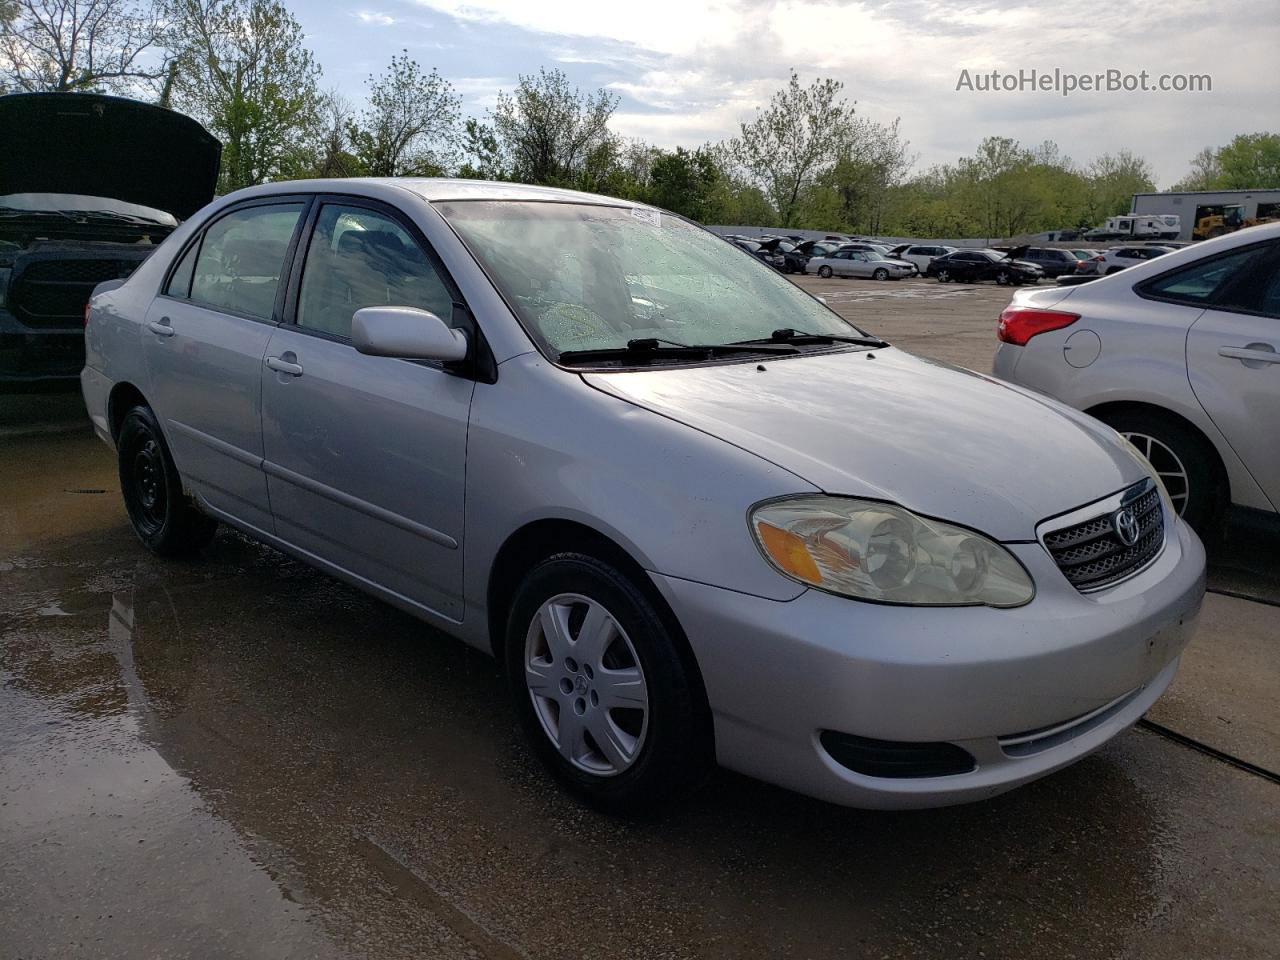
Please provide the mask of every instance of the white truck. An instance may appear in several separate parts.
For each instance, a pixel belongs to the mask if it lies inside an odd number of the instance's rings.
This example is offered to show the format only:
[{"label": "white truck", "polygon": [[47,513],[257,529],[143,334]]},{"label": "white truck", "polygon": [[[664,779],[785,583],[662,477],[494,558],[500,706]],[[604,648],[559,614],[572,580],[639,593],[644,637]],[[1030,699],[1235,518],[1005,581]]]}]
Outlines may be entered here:
[{"label": "white truck", "polygon": [[1108,218],[1103,225],[1086,232],[1083,239],[1089,241],[1130,240],[1176,240],[1180,234],[1181,227],[1180,216],[1175,214],[1145,215],[1130,214]]}]

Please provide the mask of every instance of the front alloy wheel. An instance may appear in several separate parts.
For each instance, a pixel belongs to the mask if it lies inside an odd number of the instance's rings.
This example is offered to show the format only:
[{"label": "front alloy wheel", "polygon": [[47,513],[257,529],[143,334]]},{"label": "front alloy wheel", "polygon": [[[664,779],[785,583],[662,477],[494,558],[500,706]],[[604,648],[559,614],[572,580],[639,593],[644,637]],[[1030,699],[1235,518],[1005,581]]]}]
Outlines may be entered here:
[{"label": "front alloy wheel", "polygon": [[1012,276],[1007,270],[1001,270],[996,275],[995,279],[998,284],[1004,286],[1010,285],[1012,282]]},{"label": "front alloy wheel", "polygon": [[538,721],[558,753],[578,770],[598,776],[613,776],[630,768],[643,746],[650,709],[644,674],[632,643],[614,616],[599,602],[577,594],[560,594],[544,602],[529,625],[525,644],[525,679]]}]

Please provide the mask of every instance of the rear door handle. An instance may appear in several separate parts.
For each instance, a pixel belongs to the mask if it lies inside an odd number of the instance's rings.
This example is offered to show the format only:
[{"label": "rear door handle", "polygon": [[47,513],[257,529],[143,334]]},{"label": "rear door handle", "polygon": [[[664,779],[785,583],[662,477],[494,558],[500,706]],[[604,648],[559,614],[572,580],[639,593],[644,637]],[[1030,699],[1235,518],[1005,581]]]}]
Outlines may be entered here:
[{"label": "rear door handle", "polygon": [[175,332],[168,317],[163,317],[157,322],[153,321],[148,323],[149,329],[155,334],[164,337],[168,337],[173,336]]},{"label": "rear door handle", "polygon": [[1220,346],[1218,353],[1221,357],[1241,360],[1246,366],[1257,367],[1262,365],[1280,363],[1280,355],[1271,344],[1256,342],[1243,347],[1226,345]]},{"label": "rear door handle", "polygon": [[302,376],[304,371],[302,365],[297,363],[288,361],[276,356],[268,356],[265,361],[267,366],[271,369],[276,371],[294,376]]}]

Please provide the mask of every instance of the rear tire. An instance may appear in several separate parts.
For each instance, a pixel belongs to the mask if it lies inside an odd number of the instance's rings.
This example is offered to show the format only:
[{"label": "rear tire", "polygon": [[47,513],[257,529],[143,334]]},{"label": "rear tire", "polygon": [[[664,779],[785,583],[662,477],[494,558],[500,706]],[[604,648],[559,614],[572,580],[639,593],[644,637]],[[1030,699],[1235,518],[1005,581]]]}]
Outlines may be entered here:
[{"label": "rear tire", "polygon": [[949,283],[952,279],[950,272],[945,269],[938,271],[937,278],[940,283]]},{"label": "rear tire", "polygon": [[819,266],[818,272],[818,276],[825,279],[831,278],[833,274],[832,268],[827,265]]},{"label": "rear tire", "polygon": [[517,717],[533,751],[561,783],[587,803],[613,812],[635,814],[654,812],[686,794],[703,779],[714,763],[710,728],[696,671],[681,654],[683,638],[673,636],[653,600],[616,567],[590,555],[566,552],[545,559],[527,575],[514,596],[506,629],[506,669]]},{"label": "rear tire", "polygon": [[1133,444],[1150,462],[1165,484],[1176,511],[1203,537],[1207,538],[1214,524],[1223,514],[1227,505],[1227,492],[1224,473],[1216,452],[1202,436],[1177,420],[1147,410],[1124,410],[1114,413],[1103,413],[1102,419]]},{"label": "rear tire", "polygon": [[122,494],[132,527],[143,544],[154,553],[165,557],[188,556],[199,551],[211,541],[216,531],[217,521],[200,512],[185,494],[180,479],[156,417],[150,408],[142,405],[133,408],[125,416],[116,438],[119,476]]}]

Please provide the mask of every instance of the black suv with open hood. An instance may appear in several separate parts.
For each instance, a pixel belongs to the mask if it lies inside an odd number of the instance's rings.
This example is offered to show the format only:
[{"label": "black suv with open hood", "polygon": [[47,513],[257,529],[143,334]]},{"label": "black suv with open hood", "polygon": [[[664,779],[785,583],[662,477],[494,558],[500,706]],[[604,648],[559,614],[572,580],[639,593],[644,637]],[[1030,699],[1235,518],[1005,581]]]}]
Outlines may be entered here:
[{"label": "black suv with open hood", "polygon": [[93,94],[57,93],[0,96],[0,126],[6,144],[0,152],[0,386],[62,380],[74,381],[84,363],[83,310],[93,288],[100,282],[127,277],[175,227],[213,198],[222,145],[195,120],[163,108],[121,98]]}]

